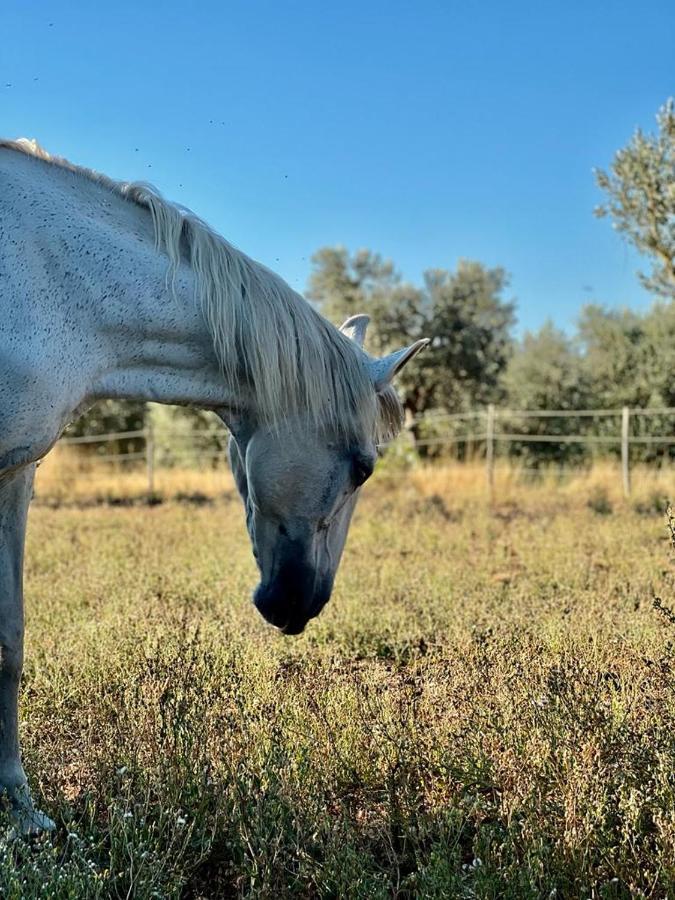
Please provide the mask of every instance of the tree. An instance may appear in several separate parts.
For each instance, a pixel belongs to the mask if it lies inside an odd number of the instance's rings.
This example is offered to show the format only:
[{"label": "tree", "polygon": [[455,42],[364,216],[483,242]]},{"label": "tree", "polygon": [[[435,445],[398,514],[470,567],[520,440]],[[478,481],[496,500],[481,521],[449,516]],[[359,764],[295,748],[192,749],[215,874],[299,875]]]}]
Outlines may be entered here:
[{"label": "tree", "polygon": [[312,268],[307,295],[319,305],[323,315],[335,323],[358,313],[367,313],[376,321],[383,297],[388,297],[393,288],[400,283],[400,276],[396,271],[392,262],[366,249],[359,250],[351,257],[346,247],[322,247],[312,257]]},{"label": "tree", "polygon": [[659,134],[647,136],[638,129],[629,144],[615,155],[610,171],[596,170],[596,182],[608,196],[608,201],[596,209],[597,216],[610,216],[616,229],[627,237],[641,253],[652,257],[653,267],[650,277],[640,272],[640,278],[648,289],[667,298],[675,298],[675,107],[673,99],[669,99],[657,115]]},{"label": "tree", "polygon": [[[584,408],[589,401],[588,386],[584,375],[582,358],[571,339],[549,321],[536,333],[527,332],[510,361],[504,379],[509,406],[516,410],[572,411]],[[513,454],[526,458],[532,465],[553,460],[566,461],[581,459],[584,453],[583,445],[552,441],[526,441],[510,444]],[[539,435],[564,435],[570,433],[570,418],[548,416],[540,418],[515,417],[512,424],[507,424],[507,429],[532,436]],[[578,433],[581,429],[580,425],[572,429]]]},{"label": "tree", "polygon": [[422,288],[403,282],[393,263],[368,250],[361,250],[352,256],[343,248],[321,248],[312,258],[313,266],[307,294],[319,307],[322,313],[336,322],[356,313],[366,313],[372,317],[368,345],[371,352],[381,354],[409,343],[420,337],[429,337],[432,343],[402,374],[399,385],[407,412],[412,417],[434,408],[453,411],[484,403],[499,396],[500,377],[508,362],[512,343],[510,333],[514,320],[513,304],[502,299],[508,280],[503,268],[490,269],[477,262],[461,260],[455,273],[442,268],[425,272]]},{"label": "tree", "polygon": [[[119,432],[131,432],[143,430],[146,422],[147,404],[141,401],[117,400],[102,400],[97,402],[68,428],[67,437],[76,437],[87,435],[102,435]],[[108,443],[91,444],[91,452],[107,455],[113,452],[125,453],[138,452],[144,447],[144,437],[135,437],[116,440],[114,452]]]},{"label": "tree", "polygon": [[428,361],[430,371],[426,380],[432,388],[431,397],[433,404],[451,410],[483,405],[501,397],[501,378],[511,356],[513,343],[510,333],[515,321],[514,305],[501,299],[509,281],[503,268],[488,268],[478,262],[460,259],[455,273],[442,269],[427,271],[424,276],[426,317],[422,327],[428,327],[432,341]]},{"label": "tree", "polygon": [[148,417],[154,429],[155,445],[158,460],[161,465],[201,465],[207,460],[215,467],[223,457],[227,448],[229,434],[222,422],[214,412],[193,407],[168,405],[149,403]]},{"label": "tree", "polygon": [[582,355],[582,371],[587,383],[590,407],[614,409],[627,405],[636,407],[648,405],[652,389],[643,375],[644,364],[645,318],[630,310],[608,310],[596,304],[589,304],[582,309],[577,326],[577,339]]}]

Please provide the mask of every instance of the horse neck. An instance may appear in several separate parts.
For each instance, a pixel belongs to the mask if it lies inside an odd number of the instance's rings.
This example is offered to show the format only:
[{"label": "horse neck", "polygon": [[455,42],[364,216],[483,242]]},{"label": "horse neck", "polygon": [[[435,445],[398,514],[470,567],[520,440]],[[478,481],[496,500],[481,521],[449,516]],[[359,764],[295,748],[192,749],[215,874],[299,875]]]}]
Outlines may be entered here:
[{"label": "horse neck", "polygon": [[[145,239],[132,257],[124,255],[124,269],[129,272],[111,302],[109,298],[97,311],[95,327],[105,343],[106,370],[97,377],[90,393],[96,398],[146,400],[216,409],[246,404],[244,396],[234,396],[227,390],[215,352],[212,337],[195,299],[194,276],[188,265],[181,265],[171,284],[168,278],[168,259],[156,249],[145,234]],[[140,216],[146,220],[146,210],[137,210]]]},{"label": "horse neck", "polygon": [[15,395],[0,404],[0,461],[3,449],[32,448],[28,454],[45,452],[66,424],[98,398],[125,399],[189,405],[225,411],[229,406],[248,407],[246,396],[233,396],[226,390],[211,335],[195,299],[193,274],[188,265],[180,265],[173,291],[167,283],[168,259],[155,248],[153,225],[148,211],[101,186],[59,167],[8,150],[0,152],[0,223],[10,223],[0,234],[0,320],[0,383],[16,384]]},{"label": "horse neck", "polygon": [[224,396],[224,384],[219,371],[210,335],[186,285],[187,279],[181,278],[174,291],[153,287],[141,277],[134,286],[121,294],[112,308],[105,310],[96,325],[105,340],[106,371],[101,373],[92,387],[92,394],[98,397],[155,401],[165,403],[214,407],[230,398]]}]

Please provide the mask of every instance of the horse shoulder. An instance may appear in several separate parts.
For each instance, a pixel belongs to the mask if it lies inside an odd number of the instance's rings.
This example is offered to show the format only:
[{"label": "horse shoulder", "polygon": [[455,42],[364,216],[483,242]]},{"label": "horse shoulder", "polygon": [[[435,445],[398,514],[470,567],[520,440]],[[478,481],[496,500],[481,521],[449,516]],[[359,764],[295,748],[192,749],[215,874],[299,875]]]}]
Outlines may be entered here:
[{"label": "horse shoulder", "polygon": [[46,454],[57,439],[64,425],[63,398],[59,378],[45,359],[40,359],[38,355],[30,352],[30,346],[24,345],[21,353],[14,352],[12,347],[3,346],[3,337],[0,331],[0,472],[36,461]]}]

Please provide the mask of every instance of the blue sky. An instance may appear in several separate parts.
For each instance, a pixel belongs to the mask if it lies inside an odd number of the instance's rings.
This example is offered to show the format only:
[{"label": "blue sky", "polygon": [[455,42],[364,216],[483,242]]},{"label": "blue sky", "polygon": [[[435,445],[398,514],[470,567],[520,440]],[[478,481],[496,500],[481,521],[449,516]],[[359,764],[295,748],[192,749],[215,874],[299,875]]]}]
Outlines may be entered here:
[{"label": "blue sky", "polygon": [[4,0],[0,7],[0,110],[3,134],[35,137],[51,151],[122,178],[151,180],[169,197],[189,205],[237,245],[284,275],[296,289],[305,289],[311,253],[324,243],[373,248],[393,259],[407,278],[416,281],[427,267],[454,267],[461,256],[508,269],[521,329],[537,327],[548,317],[568,329],[584,301],[643,308],[651,302],[637,281],[638,258],[592,210],[601,198],[592,178],[593,166],[606,166],[638,125],[651,131],[657,109],[675,89],[675,4],[668,2],[414,2],[198,2],[93,3]]}]

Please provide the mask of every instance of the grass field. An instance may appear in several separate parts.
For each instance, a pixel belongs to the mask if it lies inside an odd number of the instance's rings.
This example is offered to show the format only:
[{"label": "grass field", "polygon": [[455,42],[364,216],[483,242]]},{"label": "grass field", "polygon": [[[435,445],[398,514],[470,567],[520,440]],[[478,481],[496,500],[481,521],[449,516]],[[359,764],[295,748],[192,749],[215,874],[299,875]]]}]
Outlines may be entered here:
[{"label": "grass field", "polygon": [[60,824],[56,837],[34,843],[0,842],[0,895],[4,898],[299,897],[606,898],[675,896],[675,564],[663,512],[672,477],[648,477],[633,501],[621,501],[616,472],[597,472],[582,480],[522,486],[508,471],[498,472],[496,500],[487,503],[481,470],[455,468],[382,473],[363,492],[332,602],[301,638],[283,638],[264,625],[248,600],[256,575],[238,501],[226,474],[158,479],[158,505],[74,505],[71,498],[142,496],[143,481],[60,484],[46,465],[30,520],[26,570],[28,639],[23,701],[25,763],[40,802]]}]

